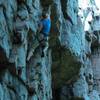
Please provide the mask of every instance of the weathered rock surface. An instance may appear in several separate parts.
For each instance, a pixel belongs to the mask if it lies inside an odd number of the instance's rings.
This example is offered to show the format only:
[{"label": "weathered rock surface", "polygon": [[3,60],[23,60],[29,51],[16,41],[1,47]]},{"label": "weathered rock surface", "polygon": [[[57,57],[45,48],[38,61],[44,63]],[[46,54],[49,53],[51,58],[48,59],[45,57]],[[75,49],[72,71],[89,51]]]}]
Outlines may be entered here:
[{"label": "weathered rock surface", "polygon": [[[100,58],[99,55],[100,35],[99,37],[100,29],[100,16],[95,13],[97,9],[94,0],[91,3],[91,0],[76,0],[9,0],[3,1],[5,0],[0,0],[0,100],[59,100],[100,100],[99,94],[100,90],[99,66],[99,62]],[[45,56],[41,58],[41,48],[37,40],[36,35],[38,27],[38,22],[39,22],[42,11],[47,11],[50,15],[52,23],[48,45],[45,50]],[[18,71],[20,69],[22,69],[22,73],[19,78]]]},{"label": "weathered rock surface", "polygon": [[[76,96],[83,97],[85,100],[100,100],[99,93],[98,90],[99,90],[99,85],[97,85],[97,81],[95,81],[95,78],[98,76],[95,76],[97,72],[99,72],[99,68],[98,71],[94,69],[97,69],[98,66],[100,65],[98,63],[99,61],[97,59],[99,59],[99,56],[96,55],[99,55],[99,53],[98,53],[98,48],[99,48],[99,21],[97,22],[97,20],[99,20],[99,15],[97,15],[96,10],[98,9],[96,8],[95,2],[93,1],[92,3],[91,1],[88,0],[87,2],[87,5],[82,4],[84,5],[82,9],[82,5],[80,4],[80,10],[79,10],[81,13],[78,14],[81,15],[81,20],[82,20],[84,27],[84,30],[85,30],[85,39],[86,39],[86,42],[85,43],[86,43],[86,50],[87,52],[86,52],[86,58],[84,60],[85,62],[83,68],[81,69],[80,74],[81,74],[81,76],[78,81],[74,84],[74,87],[73,90]],[[95,18],[96,16],[98,16],[98,19]],[[79,0],[81,4],[83,2]],[[81,89],[83,87],[83,89]],[[97,87],[96,89],[95,87]],[[85,2],[86,3],[86,2]],[[98,58],[97,58],[98,57]],[[99,74],[98,74],[99,75]],[[95,84],[96,83],[96,84]],[[98,89],[97,89],[98,88]],[[77,91],[77,92],[76,92]]]},{"label": "weathered rock surface", "polygon": [[[51,83],[51,62],[50,50],[47,50],[44,58],[41,58],[41,51],[40,47],[34,46],[35,42],[34,43],[35,38],[34,34],[36,33],[37,29],[37,27],[40,15],[42,13],[42,9],[41,8],[45,9],[45,6],[42,7],[42,5],[43,1],[40,2],[39,0],[5,0],[7,1],[0,0],[0,47],[0,99],[3,100],[49,100],[52,98]],[[31,49],[33,50],[34,48],[34,52],[31,58],[27,61],[27,57]],[[22,70],[21,78],[20,76],[19,78],[17,71],[20,67]],[[49,2],[48,7],[50,4]]]}]

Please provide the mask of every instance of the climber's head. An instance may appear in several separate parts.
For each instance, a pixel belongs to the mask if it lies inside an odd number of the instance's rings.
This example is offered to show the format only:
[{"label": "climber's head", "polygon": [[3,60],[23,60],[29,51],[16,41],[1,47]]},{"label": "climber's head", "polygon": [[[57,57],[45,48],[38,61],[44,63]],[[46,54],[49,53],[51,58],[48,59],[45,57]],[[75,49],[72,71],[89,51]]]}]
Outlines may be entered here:
[{"label": "climber's head", "polygon": [[48,13],[47,12],[43,12],[42,15],[43,20],[44,19],[48,17]]}]

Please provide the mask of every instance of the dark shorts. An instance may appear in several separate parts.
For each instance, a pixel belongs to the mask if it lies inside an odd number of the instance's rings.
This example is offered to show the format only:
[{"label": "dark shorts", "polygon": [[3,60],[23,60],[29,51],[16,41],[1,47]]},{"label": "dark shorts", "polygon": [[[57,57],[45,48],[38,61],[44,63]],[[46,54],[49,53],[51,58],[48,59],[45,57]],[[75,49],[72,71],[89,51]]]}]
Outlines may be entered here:
[{"label": "dark shorts", "polygon": [[46,47],[48,40],[48,36],[46,36],[42,33],[40,33],[38,37],[40,45],[44,48],[45,47]]}]

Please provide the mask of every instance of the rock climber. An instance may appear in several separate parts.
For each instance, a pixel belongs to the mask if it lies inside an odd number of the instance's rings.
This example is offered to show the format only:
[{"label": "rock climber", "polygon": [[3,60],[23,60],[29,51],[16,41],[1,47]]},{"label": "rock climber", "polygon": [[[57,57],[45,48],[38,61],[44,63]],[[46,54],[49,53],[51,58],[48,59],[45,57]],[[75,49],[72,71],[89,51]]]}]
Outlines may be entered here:
[{"label": "rock climber", "polygon": [[41,18],[40,23],[39,21],[38,33],[38,37],[42,50],[41,58],[42,57],[44,57],[44,50],[47,44],[48,40],[49,32],[50,32],[51,24],[50,16],[45,12],[43,12]]},{"label": "rock climber", "polygon": [[[51,20],[50,20],[50,16],[46,12],[43,12],[40,20],[38,24],[38,30],[37,30],[36,37],[37,39],[36,39],[39,43],[35,43],[33,44],[34,46],[32,46],[32,49],[29,52],[27,57],[27,61],[29,61],[30,58],[32,57],[34,50],[36,47],[40,45],[40,47],[43,48],[41,49],[41,57],[44,57],[44,50],[47,45],[48,42],[48,36],[49,36],[50,28],[51,27]],[[39,45],[36,44],[39,44]],[[33,48],[35,48],[33,49]],[[36,41],[35,41],[36,42]],[[34,44],[35,44],[35,45]],[[36,45],[37,45],[37,46]]]}]

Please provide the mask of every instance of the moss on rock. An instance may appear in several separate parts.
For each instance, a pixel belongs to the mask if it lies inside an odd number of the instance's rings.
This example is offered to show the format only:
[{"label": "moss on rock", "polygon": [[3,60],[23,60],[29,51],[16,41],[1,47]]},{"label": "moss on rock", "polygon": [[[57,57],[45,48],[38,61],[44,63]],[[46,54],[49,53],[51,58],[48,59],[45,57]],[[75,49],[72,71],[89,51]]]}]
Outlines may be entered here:
[{"label": "moss on rock", "polygon": [[69,49],[62,48],[57,46],[58,47],[52,48],[52,58],[53,62],[52,64],[52,68],[53,82],[56,84],[54,84],[56,88],[58,88],[65,84],[69,84],[76,80],[76,79],[78,76],[81,65],[81,61],[80,63],[76,58],[75,60],[76,56],[74,55],[73,55]]}]

